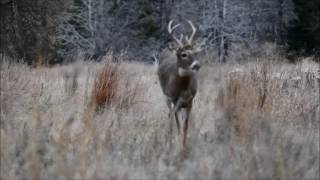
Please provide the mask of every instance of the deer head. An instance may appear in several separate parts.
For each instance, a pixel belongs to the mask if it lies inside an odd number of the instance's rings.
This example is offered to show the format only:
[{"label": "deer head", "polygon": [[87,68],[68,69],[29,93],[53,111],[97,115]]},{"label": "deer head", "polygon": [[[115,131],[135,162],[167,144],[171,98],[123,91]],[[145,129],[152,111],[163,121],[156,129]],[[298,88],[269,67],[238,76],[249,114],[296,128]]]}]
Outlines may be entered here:
[{"label": "deer head", "polygon": [[196,29],[192,22],[188,20],[188,22],[192,29],[192,33],[189,38],[189,36],[185,36],[185,40],[183,34],[180,35],[180,38],[177,38],[174,33],[174,32],[180,25],[181,24],[177,24],[173,26],[172,27],[173,21],[174,20],[171,20],[168,25],[168,30],[169,34],[173,40],[174,40],[175,44],[170,44],[169,49],[175,53],[177,58],[177,65],[179,68],[179,75],[184,76],[189,73],[192,72],[197,72],[200,68],[200,64],[198,60],[196,60],[196,54],[201,51],[202,51],[202,46],[196,44],[193,40],[197,30]]}]

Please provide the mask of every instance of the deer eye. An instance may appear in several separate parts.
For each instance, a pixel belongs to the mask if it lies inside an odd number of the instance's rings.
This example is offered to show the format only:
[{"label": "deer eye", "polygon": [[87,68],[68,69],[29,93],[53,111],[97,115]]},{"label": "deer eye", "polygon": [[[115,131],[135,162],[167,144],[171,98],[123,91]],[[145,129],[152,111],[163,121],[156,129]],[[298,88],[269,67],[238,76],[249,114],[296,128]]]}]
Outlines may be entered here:
[{"label": "deer eye", "polygon": [[187,54],[186,53],[182,53],[181,56],[182,57],[187,57]]}]

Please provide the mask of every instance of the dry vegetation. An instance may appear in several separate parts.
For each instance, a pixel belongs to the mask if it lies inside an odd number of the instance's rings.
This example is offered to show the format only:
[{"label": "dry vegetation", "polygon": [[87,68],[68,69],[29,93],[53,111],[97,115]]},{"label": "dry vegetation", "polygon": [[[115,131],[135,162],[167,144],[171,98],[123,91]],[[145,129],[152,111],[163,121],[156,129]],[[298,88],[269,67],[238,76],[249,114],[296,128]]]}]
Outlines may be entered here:
[{"label": "dry vegetation", "polygon": [[[200,82],[198,94],[195,99],[187,145],[187,153],[181,156],[176,145],[169,151],[169,127],[168,110],[158,82],[154,67],[140,64],[123,62],[117,65],[111,62],[112,54],[100,63],[79,62],[74,64],[49,68],[40,67],[33,68],[20,64],[11,64],[3,60],[1,66],[1,179],[160,179],[262,179],[266,178],[281,179],[319,179],[319,151],[320,105],[319,66],[307,60],[295,65],[268,61],[246,63],[242,65],[216,64],[201,68],[199,76]],[[176,131],[173,138],[177,141]]]}]

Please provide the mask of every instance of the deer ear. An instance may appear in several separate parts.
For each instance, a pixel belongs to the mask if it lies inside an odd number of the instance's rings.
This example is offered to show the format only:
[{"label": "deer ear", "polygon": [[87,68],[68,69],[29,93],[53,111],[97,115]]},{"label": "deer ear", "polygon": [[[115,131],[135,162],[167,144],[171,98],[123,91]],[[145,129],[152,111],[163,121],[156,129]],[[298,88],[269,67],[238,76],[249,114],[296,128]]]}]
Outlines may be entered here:
[{"label": "deer ear", "polygon": [[194,52],[197,53],[203,51],[205,48],[207,39],[205,38],[200,41],[202,42],[197,43],[197,44],[194,49]]},{"label": "deer ear", "polygon": [[168,45],[168,49],[171,51],[175,51],[177,47],[176,46],[173,42],[169,42]]},{"label": "deer ear", "polygon": [[204,50],[204,46],[198,46],[194,48],[193,52],[195,53],[199,53],[203,51]]}]

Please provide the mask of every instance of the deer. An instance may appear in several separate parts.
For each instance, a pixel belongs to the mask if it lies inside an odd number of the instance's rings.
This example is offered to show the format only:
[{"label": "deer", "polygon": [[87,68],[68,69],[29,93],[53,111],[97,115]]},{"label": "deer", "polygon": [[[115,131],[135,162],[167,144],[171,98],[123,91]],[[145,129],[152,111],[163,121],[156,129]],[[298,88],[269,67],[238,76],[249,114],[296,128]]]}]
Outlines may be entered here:
[{"label": "deer", "polygon": [[[163,94],[166,96],[166,102],[169,109],[169,115],[170,124],[175,120],[178,132],[180,148],[184,149],[186,145],[186,141],[188,129],[188,124],[193,101],[197,91],[197,73],[201,67],[199,62],[196,58],[196,54],[202,50],[202,46],[197,46],[194,42],[194,37],[197,31],[196,28],[190,20],[187,21],[191,27],[193,33],[189,36],[185,36],[185,40],[182,33],[178,39],[174,34],[174,32],[180,24],[173,25],[173,20],[169,21],[167,29],[169,34],[172,39],[174,44],[164,49],[159,56],[159,63],[157,72]],[[172,125],[170,125],[170,133],[172,132]]]}]

